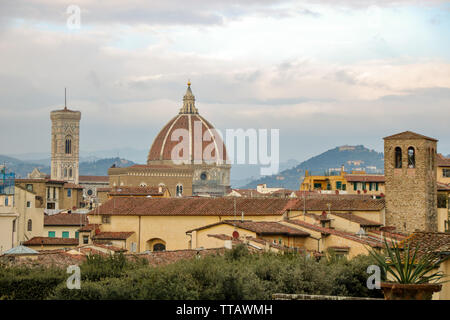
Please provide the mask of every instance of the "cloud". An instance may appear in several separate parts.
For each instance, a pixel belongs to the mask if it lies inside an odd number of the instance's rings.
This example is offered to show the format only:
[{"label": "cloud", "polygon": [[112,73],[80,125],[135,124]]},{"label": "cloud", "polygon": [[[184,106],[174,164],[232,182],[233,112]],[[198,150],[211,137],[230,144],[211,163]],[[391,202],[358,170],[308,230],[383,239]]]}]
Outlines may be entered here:
[{"label": "cloud", "polygon": [[384,7],[389,6],[415,6],[419,5],[424,6],[430,6],[438,4],[446,3],[446,0],[429,0],[425,1],[419,0],[307,0],[308,3],[344,7],[352,8],[365,9],[374,6]]},{"label": "cloud", "polygon": [[[13,22],[17,19],[23,19],[36,22],[49,22],[61,25],[65,25],[67,17],[66,10],[68,6],[73,5],[80,7],[82,22],[91,25],[105,24],[146,25],[221,25],[227,20],[240,18],[246,15],[257,15],[283,18],[291,15],[291,10],[282,6],[291,2],[286,0],[248,0],[244,1],[232,0],[218,0],[214,1],[206,0],[187,1],[181,0],[158,1],[138,0],[127,1],[117,0],[110,0],[106,3],[92,0],[79,0],[75,3],[70,0],[65,1],[33,0],[3,0],[0,6],[0,21],[6,21]],[[296,13],[305,15],[318,16],[319,14],[307,8],[299,8]]]},{"label": "cloud", "polygon": [[[15,132],[0,136],[1,147],[9,153],[19,153],[49,150],[50,111],[61,107],[64,102],[64,87],[68,87],[68,103],[70,108],[82,111],[81,142],[83,150],[107,149],[126,146],[140,149],[149,147],[158,131],[176,114],[181,106],[187,80],[191,80],[199,111],[218,128],[280,128],[282,157],[301,159],[341,144],[364,144],[381,151],[381,137],[406,129],[437,137],[444,153],[450,153],[450,147],[443,137],[448,136],[450,65],[448,59],[436,56],[434,48],[427,49],[418,37],[415,47],[424,47],[420,56],[414,55],[381,32],[376,42],[365,26],[356,28],[365,17],[355,13],[353,17],[334,15],[334,7],[330,4],[324,12],[319,7],[281,1],[250,1],[242,4],[237,1],[162,2],[110,1],[107,10],[96,2],[77,1],[84,11],[82,18],[90,26],[73,33],[65,29],[65,3],[47,1],[23,2],[1,1],[0,24],[8,22],[9,27],[0,33],[0,124],[3,132]],[[406,31],[414,34],[424,30],[407,20],[402,20],[401,29],[391,29],[401,39]],[[327,6],[328,1],[314,1],[318,5]],[[389,6],[388,0],[377,3]],[[388,49],[390,55],[380,54]]]}]

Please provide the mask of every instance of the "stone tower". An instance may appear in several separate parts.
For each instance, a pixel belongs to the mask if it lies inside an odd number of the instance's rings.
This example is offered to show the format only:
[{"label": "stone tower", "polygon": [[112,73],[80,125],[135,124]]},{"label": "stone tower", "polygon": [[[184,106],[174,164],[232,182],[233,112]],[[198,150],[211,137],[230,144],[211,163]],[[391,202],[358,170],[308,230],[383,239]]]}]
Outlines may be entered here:
[{"label": "stone tower", "polygon": [[64,109],[52,111],[50,117],[52,122],[51,139],[51,179],[62,180],[73,183],[78,184],[79,176],[79,125],[81,117],[81,111],[68,110],[66,105]]},{"label": "stone tower", "polygon": [[398,231],[410,233],[416,230],[429,231],[437,231],[437,183],[436,179],[437,175],[436,158],[437,140],[409,131],[401,133],[384,138],[384,155],[386,187],[386,225],[395,226]]}]

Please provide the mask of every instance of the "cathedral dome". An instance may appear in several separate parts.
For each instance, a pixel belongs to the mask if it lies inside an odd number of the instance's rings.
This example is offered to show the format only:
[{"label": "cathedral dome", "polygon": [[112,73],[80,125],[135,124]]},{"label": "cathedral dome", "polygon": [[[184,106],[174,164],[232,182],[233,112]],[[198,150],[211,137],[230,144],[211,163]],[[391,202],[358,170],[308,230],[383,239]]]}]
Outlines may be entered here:
[{"label": "cathedral dome", "polygon": [[[227,158],[225,146],[221,138],[210,123],[199,114],[195,104],[195,99],[190,87],[190,82],[188,82],[188,87],[183,99],[183,106],[180,110],[178,115],[171,119],[163,128],[156,137],[150,149],[148,157],[148,164],[163,161],[181,160],[185,163],[202,163],[202,160],[207,161],[213,161],[216,163],[225,162]],[[172,159],[175,153],[177,159]]]}]

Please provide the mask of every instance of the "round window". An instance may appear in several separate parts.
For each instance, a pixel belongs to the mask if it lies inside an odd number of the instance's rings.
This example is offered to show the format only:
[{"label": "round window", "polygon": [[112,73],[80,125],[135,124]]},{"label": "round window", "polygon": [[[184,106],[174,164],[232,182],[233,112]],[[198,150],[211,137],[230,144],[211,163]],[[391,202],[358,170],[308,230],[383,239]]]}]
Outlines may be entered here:
[{"label": "round window", "polygon": [[200,176],[201,180],[206,180],[207,179],[207,175],[204,171],[203,174],[202,172]]},{"label": "round window", "polygon": [[93,192],[90,188],[87,192],[88,195],[91,196],[93,195]]}]

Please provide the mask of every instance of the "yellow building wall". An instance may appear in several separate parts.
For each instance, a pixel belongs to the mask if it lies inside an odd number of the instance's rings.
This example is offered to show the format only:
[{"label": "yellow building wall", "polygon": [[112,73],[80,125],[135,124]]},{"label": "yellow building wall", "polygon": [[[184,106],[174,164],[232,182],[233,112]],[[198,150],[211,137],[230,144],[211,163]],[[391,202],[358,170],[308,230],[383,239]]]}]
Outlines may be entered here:
[{"label": "yellow building wall", "polygon": [[[348,254],[348,258],[352,258],[360,254],[368,254],[368,251],[362,243],[338,236],[331,234],[323,237],[321,233],[299,225],[291,224],[285,222],[287,225],[309,233],[310,237],[305,240],[304,244],[307,250],[312,250],[322,252],[326,251],[329,247],[340,246],[350,247]],[[319,241],[316,239],[321,239]]]},{"label": "yellow building wall", "polygon": [[[220,240],[212,237],[208,237],[208,234],[223,234],[231,236],[235,230],[238,232],[240,237],[246,237],[250,236],[256,238],[256,233],[244,229],[238,228],[234,228],[236,227],[226,224],[222,224],[214,226],[205,229],[199,230],[192,233],[192,247],[193,249],[201,247],[208,248],[214,248],[209,244],[213,239]],[[223,247],[223,239],[222,242]]]},{"label": "yellow building wall", "polygon": [[373,190],[370,190],[369,182],[366,182],[366,192],[364,192],[361,188],[361,184],[360,182],[358,187],[360,192],[358,194],[358,190],[354,190],[354,187],[352,182],[348,184],[350,188],[349,188],[347,193],[350,194],[376,195],[380,195],[381,193],[386,194],[385,185],[385,183],[381,183],[380,181],[378,189],[377,191],[373,185]]},{"label": "yellow building wall", "polygon": [[[166,250],[175,250],[188,249],[190,238],[186,233],[186,231],[194,229],[224,220],[233,220],[235,216],[123,216],[118,215],[110,217],[110,224],[101,224],[101,232],[111,231],[122,232],[134,231],[138,237],[137,239],[138,245],[138,251],[141,252],[149,249],[147,243],[155,239],[162,239],[166,244]],[[261,221],[278,221],[283,218],[280,216],[270,215],[272,216],[246,216],[244,220]],[[89,215],[89,219],[90,223],[101,223],[101,216],[97,215]]]},{"label": "yellow building wall", "polygon": [[83,190],[81,189],[71,189],[71,195],[69,198],[68,193],[68,188],[63,188],[61,189],[62,197],[60,193],[61,198],[60,205],[60,209],[73,209],[73,207],[80,208],[80,204],[82,201]]},{"label": "yellow building wall", "polygon": [[14,244],[16,237],[16,232],[13,233],[13,221],[17,218],[17,214],[13,212],[5,211],[0,208],[0,254],[12,248]]},{"label": "yellow building wall", "polygon": [[449,209],[445,208],[439,208],[437,209],[438,225],[438,232],[445,232],[445,220],[446,222],[449,218]]},{"label": "yellow building wall", "polygon": [[44,226],[42,235],[40,236],[46,237],[50,236],[48,235],[49,231],[54,231],[55,233],[55,237],[58,238],[63,238],[62,233],[66,231],[70,232],[69,233],[69,238],[76,238],[76,234],[75,234],[81,226]]},{"label": "yellow building wall", "polygon": [[347,219],[331,214],[330,213],[329,217],[331,220],[330,225],[331,223],[331,227],[337,230],[345,231],[351,233],[357,233],[360,229],[361,228],[359,223],[353,222]]},{"label": "yellow building wall", "polygon": [[450,177],[444,177],[443,174],[443,169],[450,169],[449,167],[437,167],[437,182],[443,183],[445,184],[449,184],[450,182]]},{"label": "yellow building wall", "polygon": [[[442,285],[442,289],[440,292],[433,294],[433,300],[450,300],[450,282],[447,282]],[[450,259],[445,260],[440,266],[439,271],[441,271],[448,277],[443,279],[444,281],[448,281],[450,277]]]},{"label": "yellow building wall", "polygon": [[[29,240],[34,237],[38,236],[42,236],[43,231],[44,219],[44,208],[39,208],[40,204],[35,198],[36,195],[33,193],[18,187],[15,187],[15,207],[19,216],[18,220],[16,224],[17,232],[17,238],[14,246],[18,245],[22,242]],[[28,220],[32,220],[32,230],[28,232]],[[28,207],[26,206],[29,201],[30,206]]]},{"label": "yellow building wall", "polygon": [[[305,248],[305,241],[306,237],[296,237],[281,235],[270,235],[258,236],[255,232],[240,228],[239,227],[235,228],[234,226],[226,224],[222,224],[220,225],[214,226],[204,229],[197,231],[192,232],[192,247],[193,249],[201,247],[208,248],[217,248],[217,245],[224,246],[224,241],[213,237],[209,237],[208,235],[215,234],[223,234],[231,236],[235,230],[239,233],[239,239],[243,240],[247,237],[259,238],[267,241],[271,243],[275,243],[279,245],[287,246],[288,247]],[[281,244],[279,241],[281,238]]]},{"label": "yellow building wall", "polygon": [[[303,181],[300,187],[300,190],[305,191],[311,191],[317,189],[324,190],[328,190],[327,188],[328,186],[328,182],[330,185],[330,190],[332,191],[336,190],[336,183],[341,181],[341,185],[346,185],[344,191],[348,191],[348,184],[344,176],[340,175],[341,176],[306,176]],[[316,184],[320,184],[320,188],[315,187]]]},{"label": "yellow building wall", "polygon": [[337,246],[341,246],[350,247],[347,257],[350,259],[360,254],[368,255],[368,252],[365,245],[363,244],[349,239],[334,235],[329,235],[323,238],[324,245],[323,243],[324,249],[325,250],[326,250],[331,247]]}]

